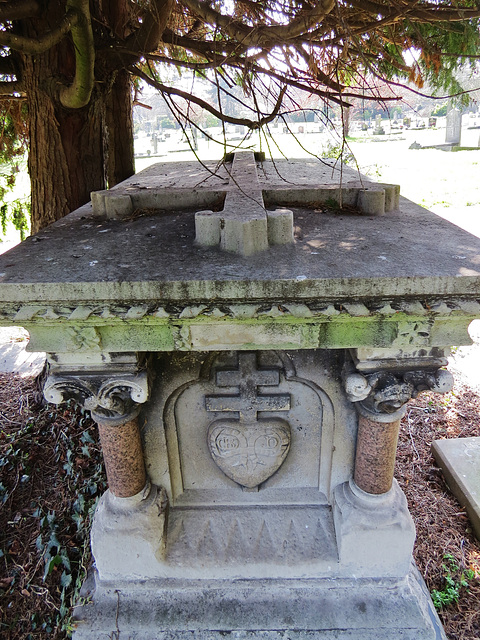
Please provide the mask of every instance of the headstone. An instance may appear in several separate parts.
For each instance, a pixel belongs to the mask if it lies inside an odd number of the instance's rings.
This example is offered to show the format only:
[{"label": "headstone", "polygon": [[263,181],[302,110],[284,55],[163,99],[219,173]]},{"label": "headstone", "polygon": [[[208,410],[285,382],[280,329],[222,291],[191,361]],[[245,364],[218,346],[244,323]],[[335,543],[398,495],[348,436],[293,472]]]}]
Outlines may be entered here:
[{"label": "headstone", "polygon": [[459,146],[461,141],[461,135],[462,115],[459,109],[454,107],[450,107],[447,112],[446,123],[446,134],[445,143],[454,146]]},{"label": "headstone", "polygon": [[0,257],[0,323],[22,325],[31,333],[30,349],[48,352],[49,372],[43,392],[50,403],[74,400],[90,411],[98,425],[109,485],[97,508],[91,534],[95,565],[83,593],[93,595],[89,603],[76,609],[75,640],[116,637],[132,640],[329,640],[336,638],[355,640],[446,640],[439,621],[411,555],[415,533],[405,498],[393,476],[399,422],[409,399],[425,389],[443,393],[451,388],[451,376],[445,369],[445,346],[469,343],[468,324],[480,315],[478,302],[480,241],[400,197],[396,185],[375,185],[344,166],[341,176],[336,166],[304,161],[258,161],[249,153],[237,156],[217,172],[194,163],[158,164],[109,191],[93,194],[92,202]]},{"label": "headstone", "polygon": [[376,116],[375,121],[375,127],[373,133],[375,135],[384,135],[385,131],[382,126],[381,121],[382,119],[380,114]]}]

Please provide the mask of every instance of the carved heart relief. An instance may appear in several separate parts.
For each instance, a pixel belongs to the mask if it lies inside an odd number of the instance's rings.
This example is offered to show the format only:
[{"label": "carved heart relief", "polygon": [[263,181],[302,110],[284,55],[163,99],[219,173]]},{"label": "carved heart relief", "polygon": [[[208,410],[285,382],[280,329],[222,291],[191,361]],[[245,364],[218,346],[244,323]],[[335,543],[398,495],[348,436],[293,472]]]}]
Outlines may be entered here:
[{"label": "carved heart relief", "polygon": [[281,419],[262,419],[250,422],[224,419],[220,419],[210,424],[208,431],[208,446],[214,461],[224,474],[242,486],[249,488],[254,488],[266,480],[276,472],[282,464],[289,451],[291,435],[289,422]]}]

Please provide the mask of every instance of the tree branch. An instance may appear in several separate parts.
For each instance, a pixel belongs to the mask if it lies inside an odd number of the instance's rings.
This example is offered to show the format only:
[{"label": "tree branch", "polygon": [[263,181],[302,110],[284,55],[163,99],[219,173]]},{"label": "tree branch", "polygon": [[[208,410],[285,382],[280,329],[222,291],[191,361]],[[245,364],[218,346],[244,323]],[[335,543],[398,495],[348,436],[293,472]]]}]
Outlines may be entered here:
[{"label": "tree branch", "polygon": [[[418,95],[424,98],[435,100],[444,100],[469,94],[478,91],[478,88],[471,89],[465,90],[460,91],[453,94],[438,96],[427,94],[415,89],[409,85],[389,80],[388,83],[389,85],[398,87],[407,90],[411,93]],[[382,82],[386,82],[381,76],[374,72],[372,72],[372,75]],[[360,97],[367,99],[373,99],[378,101],[378,98],[369,98],[365,95]],[[386,100],[399,99],[397,98],[383,98],[382,96],[381,100]]]},{"label": "tree branch", "polygon": [[62,87],[60,94],[60,100],[63,106],[67,108],[80,108],[88,104],[94,84],[94,73],[95,51],[89,8],[89,0],[67,0],[67,8],[75,11],[78,17],[76,24],[72,28],[72,36],[75,49],[75,76],[72,84],[67,87]]},{"label": "tree branch", "polygon": [[[316,68],[311,70],[313,76],[319,81],[326,86],[340,93],[344,88],[344,86],[332,79],[326,74],[317,66],[314,67]],[[296,47],[295,49],[300,56],[302,57],[309,67],[309,69],[311,68],[312,60],[310,55],[304,49],[300,47]]]},{"label": "tree branch", "polygon": [[132,67],[130,71],[161,92],[169,96],[175,95],[187,101],[196,104],[222,121],[232,124],[245,126],[253,130],[258,129],[270,122],[277,116],[281,107],[283,98],[287,89],[287,85],[284,85],[280,91],[276,104],[271,113],[262,117],[257,120],[253,120],[245,118],[238,118],[229,116],[218,110],[210,104],[200,98],[189,93],[163,84],[150,77],[137,67]]},{"label": "tree branch", "polygon": [[250,27],[212,9],[206,2],[199,0],[183,0],[184,4],[190,9],[193,14],[198,15],[207,23],[216,26],[243,45],[248,46],[259,46],[274,42],[281,42],[285,43],[303,34],[316,25],[324,20],[325,16],[331,12],[335,5],[335,0],[323,0],[313,3],[313,8],[303,11],[288,24],[257,27]]},{"label": "tree branch", "polygon": [[32,55],[37,55],[43,53],[61,41],[64,36],[77,24],[79,17],[77,11],[69,10],[62,19],[57,28],[37,39],[34,39],[14,34],[8,31],[0,31],[0,45],[8,47],[13,50]]},{"label": "tree branch", "polygon": [[33,17],[37,15],[40,11],[40,6],[38,0],[8,0],[10,1],[0,3],[0,21],[10,20],[9,21]]},{"label": "tree branch", "polygon": [[415,1],[396,6],[402,7],[400,10],[388,5],[375,2],[371,0],[350,0],[350,4],[356,8],[370,14],[378,14],[387,17],[407,17],[414,20],[420,20],[424,22],[442,21],[447,22],[462,21],[478,17],[480,16],[480,9],[475,9],[464,7],[451,8],[427,2],[422,3]]},{"label": "tree branch", "polygon": [[[292,87],[317,95],[320,97],[330,100],[341,106],[342,102],[334,93],[320,89],[318,87],[310,85],[286,76],[271,69],[266,69],[257,65],[252,65],[251,70],[256,73],[263,74],[285,83]],[[236,64],[232,66],[242,69],[242,65]]]},{"label": "tree branch", "polygon": [[237,43],[235,44],[224,41],[223,42],[211,41],[205,41],[193,39],[185,36],[179,36],[167,28],[162,37],[163,43],[167,45],[180,48],[190,52],[191,54],[201,56],[216,64],[213,66],[220,66],[215,62],[226,58],[239,57],[247,51],[247,48]]},{"label": "tree branch", "polygon": [[200,62],[192,62],[181,60],[175,60],[169,57],[157,54],[153,54],[149,53],[144,55],[144,59],[167,64],[174,64],[175,66],[189,69],[199,71],[216,68],[228,62],[228,55],[218,59],[218,61]]},{"label": "tree branch", "polygon": [[143,18],[141,27],[132,33],[124,42],[121,47],[117,47],[115,53],[118,61],[122,67],[126,67],[136,63],[142,55],[153,52],[158,46],[161,40],[174,5],[174,0],[151,0],[151,7]]}]

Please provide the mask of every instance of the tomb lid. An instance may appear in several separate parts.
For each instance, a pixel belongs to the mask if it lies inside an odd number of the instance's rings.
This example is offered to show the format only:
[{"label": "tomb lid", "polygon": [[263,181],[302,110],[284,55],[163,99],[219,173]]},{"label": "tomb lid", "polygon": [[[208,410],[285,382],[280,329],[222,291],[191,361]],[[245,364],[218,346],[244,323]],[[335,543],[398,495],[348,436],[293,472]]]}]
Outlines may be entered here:
[{"label": "tomb lid", "polygon": [[[249,256],[195,243],[195,214],[201,209],[222,210],[228,192],[240,187],[232,183],[228,164],[217,171],[216,165],[193,162],[159,163],[130,178],[106,194],[128,198],[133,204],[131,211],[109,218],[88,204],[48,227],[0,257],[0,299],[7,303],[62,301],[88,302],[114,301],[119,302],[235,300],[355,300],[383,298],[477,297],[480,285],[480,240],[452,224],[404,198],[400,198],[400,206],[380,216],[359,213],[352,205],[338,210],[339,186],[341,181],[343,205],[361,191],[383,189],[347,167],[334,166],[334,162],[324,164],[312,159],[257,162],[258,186],[267,209],[285,206],[293,212],[294,243],[269,246]],[[248,184],[241,188],[248,196]]]}]

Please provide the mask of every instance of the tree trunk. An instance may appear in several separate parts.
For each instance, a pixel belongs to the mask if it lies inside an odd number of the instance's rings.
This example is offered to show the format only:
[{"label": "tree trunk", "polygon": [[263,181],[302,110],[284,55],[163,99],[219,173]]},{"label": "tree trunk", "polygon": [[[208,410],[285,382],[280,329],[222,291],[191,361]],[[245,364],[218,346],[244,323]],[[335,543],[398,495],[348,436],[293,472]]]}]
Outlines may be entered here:
[{"label": "tree trunk", "polygon": [[[89,201],[91,191],[110,187],[133,173],[133,133],[131,107],[131,83],[126,71],[109,72],[99,65],[96,84],[89,104],[81,109],[64,109],[58,99],[58,88],[62,82],[68,84],[73,80],[75,69],[75,57],[71,40],[68,35],[59,44],[43,54],[34,56],[23,55],[23,74],[29,114],[30,144],[28,165],[32,189],[32,232],[36,232]],[[52,29],[65,14],[65,0],[50,0],[47,10],[39,17],[23,22],[25,35],[36,37]],[[117,0],[119,5],[123,5],[125,0]]]},{"label": "tree trunk", "polygon": [[[135,171],[134,165],[132,99],[132,84],[130,75],[125,69],[121,68],[112,73],[108,68],[100,70],[103,61],[99,61],[98,70],[106,79],[109,84],[105,111],[104,128],[104,142],[106,150],[105,156],[107,160],[106,169],[106,176],[109,189],[132,175]],[[99,10],[104,21],[109,25],[112,32],[119,41],[125,40],[130,33],[130,18],[131,8],[128,0],[101,0]]]},{"label": "tree trunk", "polygon": [[32,233],[37,231],[66,215],[89,200],[91,190],[102,190],[105,186],[101,118],[101,97],[93,97],[89,106],[79,110],[66,110],[47,92],[41,86],[50,68],[39,57],[28,59],[25,71],[29,117],[30,139],[28,166],[31,182],[32,214]]},{"label": "tree trunk", "polygon": [[110,188],[129,177],[135,172],[134,163],[133,134],[132,99],[132,90],[130,76],[126,70],[120,69],[114,76],[106,98],[106,104],[104,122],[104,137],[106,164],[106,175],[108,187]]}]

